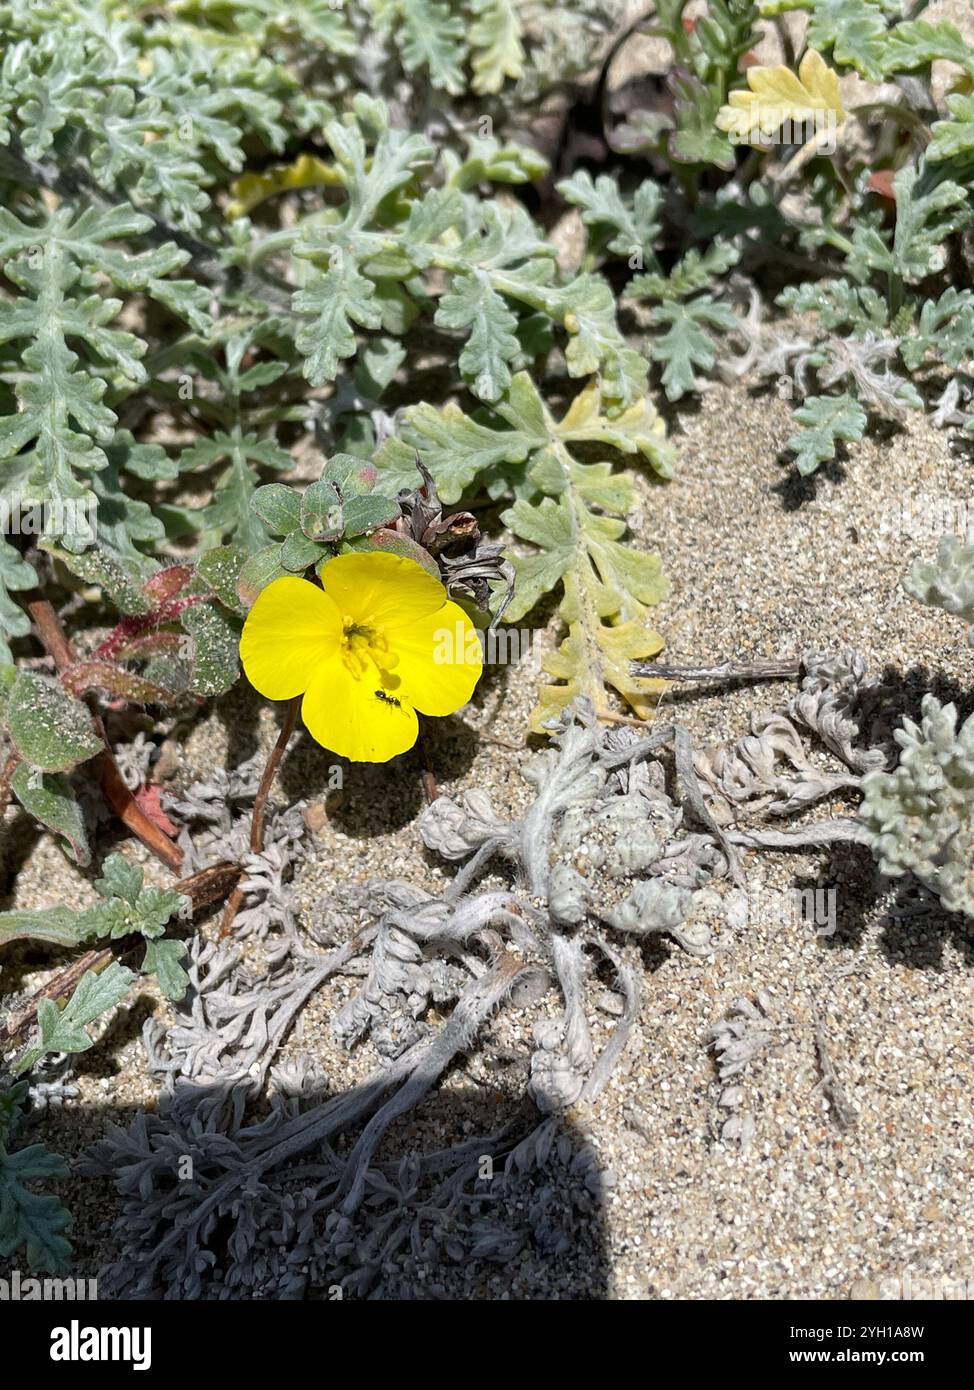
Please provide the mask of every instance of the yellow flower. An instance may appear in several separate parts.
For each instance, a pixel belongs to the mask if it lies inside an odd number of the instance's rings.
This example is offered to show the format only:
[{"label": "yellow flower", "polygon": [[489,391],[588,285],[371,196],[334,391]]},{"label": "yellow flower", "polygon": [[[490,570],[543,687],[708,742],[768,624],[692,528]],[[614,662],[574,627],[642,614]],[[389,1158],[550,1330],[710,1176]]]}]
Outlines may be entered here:
[{"label": "yellow flower", "polygon": [[262,695],[280,701],[303,694],[302,717],[311,735],[324,747],[356,761],[383,762],[412,747],[418,733],[417,711],[438,717],[452,713],[469,700],[482,672],[482,655],[476,631],[461,607],[448,600],[443,585],[415,561],[383,552],[338,556],[321,569],[322,588],[298,576],[279,577],[260,593],[246,619],[239,648],[247,678]]}]

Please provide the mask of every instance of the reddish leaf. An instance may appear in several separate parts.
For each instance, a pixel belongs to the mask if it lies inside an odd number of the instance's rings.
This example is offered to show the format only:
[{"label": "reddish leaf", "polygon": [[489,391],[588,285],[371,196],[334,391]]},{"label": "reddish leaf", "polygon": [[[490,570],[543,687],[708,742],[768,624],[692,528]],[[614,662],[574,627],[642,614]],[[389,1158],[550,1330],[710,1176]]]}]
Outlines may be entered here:
[{"label": "reddish leaf", "polygon": [[100,689],[121,700],[142,704],[174,705],[179,697],[169,690],[105,660],[90,660],[77,663],[62,673],[62,682],[74,695],[80,695],[89,690]]},{"label": "reddish leaf", "polygon": [[170,599],[162,603],[150,613],[123,619],[93,654],[95,660],[116,660],[123,651],[129,650],[135,640],[177,620],[182,612],[195,605],[210,602],[215,595],[209,593],[199,593]]},{"label": "reddish leaf", "polygon": [[171,820],[162,807],[162,788],[157,784],[151,783],[140,786],[134,794],[135,801],[148,818],[167,835],[174,838],[179,834],[180,826]]},{"label": "reddish leaf", "polygon": [[155,604],[164,603],[182,590],[193,577],[193,567],[188,565],[175,565],[155,573],[143,586],[143,595]]},{"label": "reddish leaf", "polygon": [[893,181],[896,171],[892,169],[882,169],[872,172],[867,181],[867,189],[894,204],[896,200],[893,185]]},{"label": "reddish leaf", "polygon": [[186,638],[181,633],[167,630],[158,630],[135,636],[114,654],[120,660],[144,659],[165,653],[179,653]]}]

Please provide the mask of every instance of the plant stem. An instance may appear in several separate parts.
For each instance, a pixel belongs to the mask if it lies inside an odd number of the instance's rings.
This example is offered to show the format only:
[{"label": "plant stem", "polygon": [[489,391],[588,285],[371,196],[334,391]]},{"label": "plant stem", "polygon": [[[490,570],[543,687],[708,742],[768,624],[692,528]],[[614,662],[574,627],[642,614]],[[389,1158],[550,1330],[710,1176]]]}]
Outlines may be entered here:
[{"label": "plant stem", "polygon": [[[263,847],[263,831],[267,799],[275,776],[294,730],[302,697],[298,696],[288,702],[282,727],[274,747],[269,756],[256,794],[251,822],[250,847],[252,853],[259,854]],[[217,940],[223,940],[230,934],[235,917],[244,899],[244,891],[236,886],[227,903]]]},{"label": "plant stem", "polygon": [[430,806],[440,795],[435,775],[432,769],[429,747],[421,715],[417,743],[421,764],[421,777],[423,789],[427,802]]},{"label": "plant stem", "polygon": [[13,752],[7,757],[0,775],[0,823],[4,819],[10,799],[12,777],[21,760],[17,753]]},{"label": "plant stem", "polygon": [[[0,1029],[0,1042],[8,1042],[21,1034],[35,1021],[39,1002],[44,999],[57,1000],[69,996],[84,974],[91,970],[99,972],[113,961],[125,956],[145,942],[142,936],[128,936],[110,946],[92,949],[70,963],[51,980],[37,991],[22,1011]],[[235,885],[243,871],[237,864],[222,862],[176,883],[173,888],[191,898],[194,914],[224,897],[231,887]]]},{"label": "plant stem", "polygon": [[[93,714],[96,731],[106,746],[101,756],[102,788],[111,807],[131,832],[135,835],[173,872],[178,873],[182,868],[183,852],[144,812],[125,783],[112,754],[103,722],[97,714]],[[37,599],[27,602],[27,609],[41,641],[52,658],[58,671],[62,672],[75,663],[75,655],[52,606],[47,600]]]},{"label": "plant stem", "polygon": [[263,847],[263,827],[267,799],[275,776],[295,727],[300,706],[300,697],[296,697],[288,702],[283,725],[277,741],[267,761],[255,799],[251,825],[250,848],[253,853],[259,853]]},{"label": "plant stem", "polygon": [[710,666],[671,666],[655,663],[633,662],[631,668],[634,676],[667,679],[679,682],[739,680],[793,680],[799,677],[803,669],[801,661],[781,659],[742,663],[730,661]]}]

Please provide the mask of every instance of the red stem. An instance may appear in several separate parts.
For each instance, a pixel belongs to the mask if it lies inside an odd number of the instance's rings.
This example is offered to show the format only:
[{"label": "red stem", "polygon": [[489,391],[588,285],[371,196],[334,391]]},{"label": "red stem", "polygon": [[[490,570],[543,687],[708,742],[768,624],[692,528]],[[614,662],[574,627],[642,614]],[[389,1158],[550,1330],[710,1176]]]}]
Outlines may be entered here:
[{"label": "red stem", "polygon": [[[179,873],[183,862],[183,852],[143,811],[126,785],[112,754],[102,720],[97,714],[92,716],[98,733],[106,746],[101,756],[102,770],[102,786],[109,804],[130,831],[135,835],[164,863],[174,872]],[[77,660],[49,601],[38,599],[27,603],[27,610],[34,623],[41,641],[53,659],[59,673],[72,666]]]}]

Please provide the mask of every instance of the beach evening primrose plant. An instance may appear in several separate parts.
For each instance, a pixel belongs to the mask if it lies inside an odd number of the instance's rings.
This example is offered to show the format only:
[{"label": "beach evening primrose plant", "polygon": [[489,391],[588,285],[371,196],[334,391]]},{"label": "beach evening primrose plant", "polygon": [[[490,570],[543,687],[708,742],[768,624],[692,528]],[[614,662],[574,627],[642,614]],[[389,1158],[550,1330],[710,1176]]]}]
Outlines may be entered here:
[{"label": "beach evening primrose plant", "polygon": [[298,576],[281,576],[259,594],[244,625],[240,646],[242,664],[249,680],[267,699],[288,700],[303,694],[302,717],[313,738],[327,749],[356,761],[383,762],[411,748],[418,735],[418,712],[439,717],[453,713],[469,700],[482,672],[481,651],[474,626],[462,608],[448,599],[443,585],[414,560],[386,553],[340,555],[322,566],[321,586]]}]

